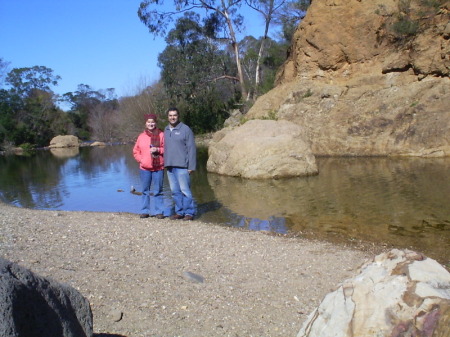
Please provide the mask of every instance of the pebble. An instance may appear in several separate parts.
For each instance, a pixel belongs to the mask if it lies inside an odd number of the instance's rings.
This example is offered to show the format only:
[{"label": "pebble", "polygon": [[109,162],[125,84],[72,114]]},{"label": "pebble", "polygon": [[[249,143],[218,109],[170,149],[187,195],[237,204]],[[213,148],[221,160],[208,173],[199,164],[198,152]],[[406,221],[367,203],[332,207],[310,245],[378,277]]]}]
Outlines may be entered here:
[{"label": "pebble", "polygon": [[122,320],[123,316],[123,312],[117,309],[113,309],[115,310],[112,310],[110,314],[112,318],[113,321],[116,322],[120,322],[118,321]]},{"label": "pebble", "polygon": [[204,277],[200,275],[188,271],[184,271],[183,274],[184,278],[192,282],[197,283],[203,283],[204,281]]}]

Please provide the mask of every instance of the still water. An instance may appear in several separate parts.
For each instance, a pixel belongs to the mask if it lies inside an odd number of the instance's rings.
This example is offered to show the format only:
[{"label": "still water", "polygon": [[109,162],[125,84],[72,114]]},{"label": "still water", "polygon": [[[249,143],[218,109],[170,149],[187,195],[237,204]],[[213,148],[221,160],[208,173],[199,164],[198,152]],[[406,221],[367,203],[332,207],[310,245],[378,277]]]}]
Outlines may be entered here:
[{"label": "still water", "polygon": [[[318,158],[319,176],[274,180],[249,180],[206,173],[207,149],[199,149],[199,167],[192,177],[193,192],[199,207],[198,219],[205,222],[279,233],[300,233],[305,236],[334,241],[362,241],[367,243],[419,250],[445,264],[450,262],[450,158],[427,159],[415,158]],[[139,213],[140,197],[130,193],[131,186],[140,191],[138,165],[132,156],[132,145],[116,146],[40,151],[30,156],[0,156],[0,197],[3,201],[21,207],[52,210],[73,210]],[[169,202],[168,184],[166,180],[166,197]]]}]

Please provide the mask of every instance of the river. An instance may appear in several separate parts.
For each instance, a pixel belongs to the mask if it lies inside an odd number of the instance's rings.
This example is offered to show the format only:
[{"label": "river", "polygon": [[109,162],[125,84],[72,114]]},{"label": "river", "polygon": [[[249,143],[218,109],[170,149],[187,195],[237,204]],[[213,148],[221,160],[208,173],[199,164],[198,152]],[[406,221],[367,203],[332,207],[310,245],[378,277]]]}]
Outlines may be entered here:
[{"label": "river", "polygon": [[[197,219],[209,223],[286,234],[293,233],[312,238],[351,243],[359,241],[372,244],[414,249],[420,251],[444,264],[449,264],[450,235],[450,158],[373,158],[369,157],[345,158],[317,158],[319,172],[317,176],[272,180],[251,180],[214,174],[206,172],[207,150],[200,147],[198,157],[199,167],[192,177],[193,193],[200,209]],[[3,201],[21,207],[52,210],[124,212],[139,213],[140,197],[129,192],[132,186],[139,191],[140,185],[137,164],[132,156],[132,144],[102,147],[85,147],[78,149],[58,149],[39,151],[29,156],[0,156],[0,196]],[[170,202],[167,180],[165,186],[166,202]]]}]

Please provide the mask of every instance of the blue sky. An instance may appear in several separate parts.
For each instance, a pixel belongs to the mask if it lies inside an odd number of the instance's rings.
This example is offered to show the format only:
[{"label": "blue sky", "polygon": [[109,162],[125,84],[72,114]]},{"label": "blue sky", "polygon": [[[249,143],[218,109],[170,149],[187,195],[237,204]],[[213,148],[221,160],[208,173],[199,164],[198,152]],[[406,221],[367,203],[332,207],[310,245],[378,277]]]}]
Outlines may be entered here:
[{"label": "blue sky", "polygon": [[[157,56],[165,47],[165,40],[160,37],[155,38],[138,18],[137,11],[141,0],[0,0],[0,56],[5,62],[10,62],[9,69],[39,65],[53,69],[54,74],[62,77],[58,86],[53,88],[54,92],[61,94],[77,90],[78,84],[86,84],[95,90],[114,88],[119,97],[133,94],[144,84],[151,84],[159,79],[160,70],[157,66]],[[254,18],[247,27],[248,34],[262,36],[262,23],[253,12]]]}]

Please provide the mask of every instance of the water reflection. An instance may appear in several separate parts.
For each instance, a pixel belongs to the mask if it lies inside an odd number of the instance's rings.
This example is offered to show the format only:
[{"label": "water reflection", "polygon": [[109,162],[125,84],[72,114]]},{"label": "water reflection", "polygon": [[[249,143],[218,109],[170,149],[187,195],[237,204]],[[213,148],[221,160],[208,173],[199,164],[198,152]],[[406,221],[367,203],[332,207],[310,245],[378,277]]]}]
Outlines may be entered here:
[{"label": "water reflection", "polygon": [[[386,158],[318,158],[319,176],[274,180],[249,180],[206,173],[207,149],[199,149],[198,154],[199,161],[198,170],[193,174],[192,191],[198,203],[199,220],[255,230],[261,230],[283,233],[293,231],[329,240],[338,238],[362,240],[416,249],[447,262],[450,247],[450,209],[449,205],[450,185],[450,159]],[[138,166],[132,155],[132,145],[80,148],[79,153],[67,151],[41,151],[30,157],[16,156],[0,156],[0,196],[7,202],[23,207],[42,209],[77,210],[139,213],[140,197],[129,193],[130,185],[140,190]],[[165,192],[168,198],[168,185],[166,179]]]},{"label": "water reflection", "polygon": [[[4,201],[23,207],[42,209],[98,211],[120,211],[133,212],[138,209],[138,197],[129,193],[121,193],[117,191],[129,191],[131,185],[139,185],[139,180],[135,161],[129,154],[130,150],[129,146],[114,146],[109,147],[103,147],[72,149],[57,149],[56,156],[54,151],[40,151],[31,157],[5,156],[0,156],[0,195]],[[77,150],[79,155],[72,156]]]},{"label": "water reflection", "polygon": [[286,219],[289,229],[296,232],[313,233],[313,236],[329,239],[344,237],[419,249],[427,253],[437,254],[447,260],[450,246],[450,211],[449,204],[450,186],[449,159],[431,159],[403,158],[399,159],[377,158],[319,158],[318,163],[320,172],[319,176],[267,181],[242,179],[209,174],[208,181],[218,201],[233,212],[249,218],[269,219],[273,217]]},{"label": "water reflection", "polygon": [[45,151],[38,156],[34,155],[29,157],[17,156],[0,156],[0,184],[3,198],[17,205],[33,208],[44,207],[42,208],[51,207],[60,203],[65,190],[55,189],[61,178],[60,169],[65,160],[54,160],[50,152]]},{"label": "water reflection", "polygon": [[67,158],[74,157],[78,155],[80,151],[79,152],[79,147],[72,147],[68,148],[52,148],[50,149],[50,153],[56,157],[61,158]]}]

